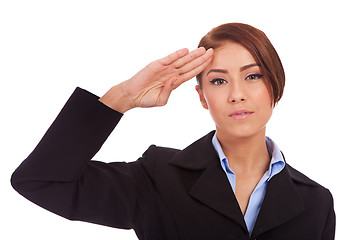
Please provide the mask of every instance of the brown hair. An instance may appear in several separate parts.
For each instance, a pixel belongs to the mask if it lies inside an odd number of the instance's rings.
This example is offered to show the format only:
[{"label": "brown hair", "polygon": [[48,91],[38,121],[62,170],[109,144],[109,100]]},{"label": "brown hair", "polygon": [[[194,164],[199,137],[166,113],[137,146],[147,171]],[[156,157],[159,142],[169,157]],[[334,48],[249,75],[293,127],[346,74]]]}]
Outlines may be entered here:
[{"label": "brown hair", "polygon": [[[202,38],[198,46],[207,49],[211,48],[215,49],[220,47],[227,41],[231,41],[239,44],[246,48],[252,55],[263,72],[265,81],[271,95],[274,106],[281,98],[283,93],[285,82],[285,73],[280,59],[275,49],[265,34],[258,29],[246,24],[238,23],[228,23],[219,26],[213,29]],[[196,76],[199,87],[201,88],[201,73]]]}]

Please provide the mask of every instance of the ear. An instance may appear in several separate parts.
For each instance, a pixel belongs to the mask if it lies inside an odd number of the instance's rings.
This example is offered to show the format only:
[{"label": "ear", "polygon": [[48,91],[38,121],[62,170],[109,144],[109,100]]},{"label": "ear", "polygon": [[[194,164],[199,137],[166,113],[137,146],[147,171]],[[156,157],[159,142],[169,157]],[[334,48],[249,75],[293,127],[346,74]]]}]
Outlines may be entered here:
[{"label": "ear", "polygon": [[208,106],[205,98],[202,91],[198,85],[196,85],[196,88],[195,86],[197,92],[199,95],[200,101],[202,105],[205,109],[208,109]]}]

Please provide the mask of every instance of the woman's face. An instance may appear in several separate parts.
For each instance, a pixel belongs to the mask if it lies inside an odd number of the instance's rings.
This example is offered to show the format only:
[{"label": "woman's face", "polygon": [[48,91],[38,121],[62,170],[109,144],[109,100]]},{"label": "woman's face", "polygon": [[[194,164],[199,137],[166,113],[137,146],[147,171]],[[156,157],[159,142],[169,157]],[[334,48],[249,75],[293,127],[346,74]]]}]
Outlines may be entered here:
[{"label": "woman's face", "polygon": [[272,114],[273,106],[272,101],[261,70],[252,56],[244,47],[239,44],[231,42],[226,42],[222,47],[215,49],[213,61],[202,73],[201,86],[201,90],[197,85],[197,89],[203,107],[209,110],[212,117],[216,125],[217,135],[219,139],[229,139],[250,137],[259,134],[265,135],[265,127]]}]

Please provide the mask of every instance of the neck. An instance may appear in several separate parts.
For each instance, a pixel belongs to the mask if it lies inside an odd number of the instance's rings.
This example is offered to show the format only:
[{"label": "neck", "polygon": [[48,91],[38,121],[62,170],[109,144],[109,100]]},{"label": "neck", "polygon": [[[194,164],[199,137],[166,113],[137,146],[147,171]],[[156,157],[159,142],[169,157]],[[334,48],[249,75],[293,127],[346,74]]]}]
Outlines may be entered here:
[{"label": "neck", "polygon": [[224,153],[227,158],[229,162],[230,167],[233,171],[244,174],[251,174],[255,172],[262,173],[262,174],[266,172],[269,166],[270,159],[267,148],[266,144],[265,135],[265,128],[260,132],[252,136],[246,137],[241,137],[225,136],[218,132],[217,133],[217,137],[220,143]]}]

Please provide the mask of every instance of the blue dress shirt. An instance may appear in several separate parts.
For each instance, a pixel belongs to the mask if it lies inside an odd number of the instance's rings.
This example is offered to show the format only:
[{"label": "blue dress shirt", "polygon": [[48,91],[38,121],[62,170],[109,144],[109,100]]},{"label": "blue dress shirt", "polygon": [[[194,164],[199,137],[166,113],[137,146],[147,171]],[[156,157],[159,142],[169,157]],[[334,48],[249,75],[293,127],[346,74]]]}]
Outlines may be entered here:
[{"label": "blue dress shirt", "polygon": [[[285,166],[285,162],[280,150],[276,144],[268,137],[266,137],[266,143],[269,154],[271,159],[268,171],[265,173],[258,183],[251,195],[244,217],[250,236],[252,232],[258,215],[266,192],[267,185],[271,178],[280,172]],[[212,140],[212,143],[215,149],[219,156],[221,165],[223,169],[226,174],[233,191],[235,195],[236,174],[230,169],[228,161],[223,151],[215,133]]]}]

